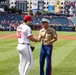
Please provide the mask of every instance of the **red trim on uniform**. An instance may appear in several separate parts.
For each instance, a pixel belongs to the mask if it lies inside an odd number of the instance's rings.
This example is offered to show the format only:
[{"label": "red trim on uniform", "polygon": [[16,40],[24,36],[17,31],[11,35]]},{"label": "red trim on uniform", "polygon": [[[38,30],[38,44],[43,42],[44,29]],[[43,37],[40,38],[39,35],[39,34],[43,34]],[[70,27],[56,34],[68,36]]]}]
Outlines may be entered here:
[{"label": "red trim on uniform", "polygon": [[52,61],[51,59],[50,68],[50,75],[52,75]]},{"label": "red trim on uniform", "polygon": [[[52,75],[52,58],[51,58],[50,62],[51,60],[50,67],[50,75]],[[52,47],[51,51],[53,48],[53,45],[51,45],[51,49]],[[51,57],[52,57],[52,53],[51,52]]]}]

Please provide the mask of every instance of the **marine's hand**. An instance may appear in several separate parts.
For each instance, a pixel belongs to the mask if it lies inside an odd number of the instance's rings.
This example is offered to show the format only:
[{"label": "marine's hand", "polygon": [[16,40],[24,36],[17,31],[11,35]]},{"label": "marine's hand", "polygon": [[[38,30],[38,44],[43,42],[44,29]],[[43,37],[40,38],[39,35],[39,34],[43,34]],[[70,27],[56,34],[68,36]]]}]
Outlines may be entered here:
[{"label": "marine's hand", "polygon": [[49,41],[44,44],[45,45],[51,45],[53,43]]}]

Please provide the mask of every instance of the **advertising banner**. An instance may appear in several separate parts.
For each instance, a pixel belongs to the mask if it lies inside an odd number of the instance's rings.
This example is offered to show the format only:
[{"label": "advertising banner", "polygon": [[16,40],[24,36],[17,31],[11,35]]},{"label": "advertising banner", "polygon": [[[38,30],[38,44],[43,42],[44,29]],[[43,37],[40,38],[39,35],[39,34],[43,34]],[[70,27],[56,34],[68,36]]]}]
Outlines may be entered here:
[{"label": "advertising banner", "polygon": [[74,1],[74,5],[76,8],[76,1]]},{"label": "advertising banner", "polygon": [[27,11],[27,1],[16,1],[16,9],[18,10]]},{"label": "advertising banner", "polygon": [[62,0],[55,0],[55,12],[58,13],[60,9],[59,7],[62,7],[62,3],[61,5]]},{"label": "advertising banner", "polygon": [[75,31],[75,27],[70,27],[60,26],[60,31]]},{"label": "advertising banner", "polygon": [[54,13],[55,5],[55,1],[50,1],[48,5],[48,12],[50,13]]},{"label": "advertising banner", "polygon": [[38,1],[38,9],[42,14],[44,10],[44,1]]},{"label": "advertising banner", "polygon": [[32,1],[32,12],[35,13],[37,12],[38,8],[38,1]]}]

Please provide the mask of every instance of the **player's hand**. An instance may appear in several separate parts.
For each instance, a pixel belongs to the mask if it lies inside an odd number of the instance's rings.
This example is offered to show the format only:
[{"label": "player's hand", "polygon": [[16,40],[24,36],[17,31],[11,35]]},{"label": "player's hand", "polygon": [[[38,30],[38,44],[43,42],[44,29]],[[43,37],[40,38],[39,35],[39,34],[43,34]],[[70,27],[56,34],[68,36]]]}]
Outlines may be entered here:
[{"label": "player's hand", "polygon": [[35,42],[38,42],[38,40],[36,36],[35,38]]},{"label": "player's hand", "polygon": [[38,37],[35,37],[36,41],[36,42],[40,42],[42,40]]}]

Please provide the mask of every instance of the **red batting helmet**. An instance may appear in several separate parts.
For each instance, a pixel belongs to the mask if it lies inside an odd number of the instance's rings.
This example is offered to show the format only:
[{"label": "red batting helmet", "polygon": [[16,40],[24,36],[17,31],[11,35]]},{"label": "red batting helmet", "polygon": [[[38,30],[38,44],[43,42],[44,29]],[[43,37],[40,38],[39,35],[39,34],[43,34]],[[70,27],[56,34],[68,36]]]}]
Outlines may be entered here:
[{"label": "red batting helmet", "polygon": [[31,21],[32,21],[32,19],[31,15],[25,15],[24,18],[24,20]]}]

